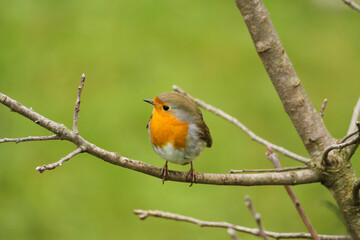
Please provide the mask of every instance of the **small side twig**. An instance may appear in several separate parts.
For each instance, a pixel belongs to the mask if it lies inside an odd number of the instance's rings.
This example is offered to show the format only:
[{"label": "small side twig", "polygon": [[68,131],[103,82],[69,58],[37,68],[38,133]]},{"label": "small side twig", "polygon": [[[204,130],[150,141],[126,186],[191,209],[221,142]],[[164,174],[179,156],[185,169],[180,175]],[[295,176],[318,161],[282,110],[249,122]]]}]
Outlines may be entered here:
[{"label": "small side twig", "polygon": [[[328,154],[333,150],[336,149],[340,149],[340,150],[348,146],[353,145],[358,145],[360,141],[360,136],[357,136],[357,137],[353,139],[350,141],[346,142],[342,142],[342,143],[330,146],[325,150],[322,156],[323,163],[324,165],[327,161]],[[349,135],[353,135],[355,134],[351,134]]]},{"label": "small side twig", "polygon": [[[286,186],[284,186],[294,205],[298,212],[303,222],[314,240],[319,240],[320,238],[310,221],[306,215],[305,212],[302,207],[295,195],[290,186],[284,185]],[[266,156],[273,164],[275,168],[280,168],[281,166],[278,156],[270,147],[267,147]]]},{"label": "small side twig", "polygon": [[288,167],[273,169],[249,169],[235,170],[231,170],[228,172],[232,174],[234,173],[238,173],[259,172],[281,172],[292,171],[304,169],[308,169],[308,166],[299,166],[295,167]]},{"label": "small side twig", "polygon": [[246,196],[245,201],[246,206],[248,207],[254,218],[259,228],[258,235],[259,236],[261,236],[264,240],[268,240],[269,239],[266,234],[262,225],[261,221],[260,214],[256,212],[251,200],[249,196]]},{"label": "small side twig", "polygon": [[238,236],[237,235],[235,230],[231,228],[228,228],[227,231],[230,236],[233,240],[240,240]]},{"label": "small side twig", "polygon": [[41,173],[42,173],[46,170],[50,170],[54,169],[59,166],[61,166],[64,162],[69,160],[73,157],[82,152],[83,152],[83,150],[82,148],[78,148],[72,152],[65,157],[61,159],[57,162],[41,166],[40,166],[35,169]]},{"label": "small side twig", "polygon": [[75,134],[79,134],[78,127],[78,122],[80,107],[80,101],[82,90],[84,86],[85,78],[85,74],[82,74],[81,79],[81,83],[79,87],[78,88],[78,92],[77,99],[75,105],[73,121],[73,131]]},{"label": "small side twig", "polygon": [[321,107],[320,113],[319,113],[322,118],[324,116],[324,112],[328,101],[329,100],[325,99],[324,100]]},{"label": "small side twig", "polygon": [[360,6],[352,1],[350,0],[343,0],[344,3],[353,9],[360,12]]},{"label": "small side twig", "polygon": [[[150,216],[155,217],[172,220],[192,223],[197,225],[201,227],[208,227],[223,228],[228,229],[230,228],[236,231],[258,236],[258,229],[254,228],[249,228],[237,225],[232,224],[227,222],[219,222],[205,221],[190,217],[172,213],[155,210],[142,210],[138,209],[133,211],[135,215],[139,215],[140,219],[143,220]],[[281,233],[277,232],[265,231],[265,234],[270,237],[277,239],[296,239],[294,238],[303,239],[312,239],[312,236],[308,233],[301,232],[293,233]],[[320,239],[327,240],[351,240],[351,237],[346,235],[319,235]]]},{"label": "small side twig", "polygon": [[244,124],[243,124],[237,119],[233,117],[219,109],[212,106],[199,99],[195,98],[191,96],[179,87],[175,85],[173,85],[173,90],[182,94],[186,96],[198,105],[206,110],[211,112],[229,121],[234,124],[254,140],[266,146],[268,146],[284,155],[303,163],[308,163],[309,159],[306,158],[296,154],[284,148],[271,143],[264,139],[258,136],[247,128]]},{"label": "small side twig", "polygon": [[360,201],[359,197],[360,198],[359,194],[360,188],[360,179],[357,179],[354,184],[352,192],[353,196],[354,205],[360,205]]},{"label": "small side twig", "polygon": [[345,141],[358,133],[360,133],[360,131],[358,130],[356,131],[351,133],[346,136],[345,137],[341,139],[340,143],[344,143]]},{"label": "small side twig", "polygon": [[17,143],[16,144],[21,142],[38,141],[55,140],[59,140],[60,138],[56,135],[52,135],[50,136],[31,136],[23,138],[8,138],[0,139],[0,143],[13,142]]}]

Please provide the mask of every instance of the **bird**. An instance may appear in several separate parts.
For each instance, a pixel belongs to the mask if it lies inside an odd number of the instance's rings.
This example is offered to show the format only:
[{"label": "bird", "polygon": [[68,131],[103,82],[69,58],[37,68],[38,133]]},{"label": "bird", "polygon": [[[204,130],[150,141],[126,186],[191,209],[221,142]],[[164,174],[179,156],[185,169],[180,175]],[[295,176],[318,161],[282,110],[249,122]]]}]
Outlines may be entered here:
[{"label": "bird", "polygon": [[153,106],[152,114],[147,126],[150,142],[153,149],[159,157],[163,158],[166,162],[162,169],[161,174],[163,185],[169,173],[168,168],[168,162],[184,165],[191,163],[191,167],[186,178],[191,180],[190,188],[196,180],[196,174],[193,167],[193,162],[205,147],[211,148],[213,141],[209,129],[203,119],[202,113],[192,100],[180,93],[174,92],[164,92],[152,99],[142,99]]}]

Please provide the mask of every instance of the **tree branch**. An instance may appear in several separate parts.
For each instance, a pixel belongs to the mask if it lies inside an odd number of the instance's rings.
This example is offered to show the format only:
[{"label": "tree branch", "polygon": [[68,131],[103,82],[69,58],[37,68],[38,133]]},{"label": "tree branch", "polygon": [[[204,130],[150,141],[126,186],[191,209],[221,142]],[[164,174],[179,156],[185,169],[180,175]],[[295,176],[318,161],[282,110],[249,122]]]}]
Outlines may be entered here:
[{"label": "tree branch", "polygon": [[[89,142],[79,135],[70,130],[62,124],[53,121],[27,108],[20,103],[1,93],[0,94],[0,102],[4,105],[8,107],[14,112],[16,112],[33,121],[57,135],[62,139],[72,142],[79,148],[83,149],[84,152],[88,152],[92,155],[112,164],[120,166],[140,172],[162,179],[161,174],[162,169],[145,163],[143,162],[124,157],[116,153],[107,151]],[[267,173],[255,174],[243,174],[239,175],[225,174],[197,173],[197,183],[205,184],[226,185],[241,185],[245,186],[258,185],[292,185],[319,182],[320,180],[318,176],[314,171],[308,169],[294,172]],[[169,175],[167,176],[167,180],[183,182],[188,182],[192,181],[187,176],[187,172],[169,171]]]},{"label": "tree branch", "polygon": [[239,240],[238,236],[236,235],[236,231],[234,229],[230,228],[229,227],[227,231],[230,236],[233,240]]},{"label": "tree branch", "polygon": [[360,185],[360,179],[357,179],[354,184],[352,193],[353,197],[354,205],[358,206],[359,205],[360,205],[359,195]]},{"label": "tree branch", "polygon": [[249,209],[255,220],[257,224],[259,229],[258,232],[258,236],[261,236],[264,240],[268,240],[269,239],[266,234],[261,222],[260,214],[256,212],[251,200],[249,196],[246,196],[245,203],[246,205]]},{"label": "tree branch", "polygon": [[324,100],[321,107],[320,113],[319,113],[322,118],[324,116],[324,112],[328,101],[329,100],[325,99]]},{"label": "tree branch", "polygon": [[[357,124],[359,128],[357,132],[352,133],[342,139],[341,143],[332,145],[325,149],[324,153],[323,151],[322,160],[324,165],[328,165],[330,164],[328,160],[328,155],[332,150],[336,149],[340,149],[340,150],[348,146],[352,146],[348,153],[349,157],[350,158],[353,153],[354,153],[360,142],[360,122],[357,121]],[[345,141],[345,140],[350,138],[357,134],[358,134],[356,137],[351,140],[347,141]]]},{"label": "tree branch", "polygon": [[343,0],[344,3],[353,9],[360,12],[360,6],[353,2],[354,1],[348,0]]},{"label": "tree branch", "polygon": [[351,191],[356,177],[355,172],[349,166],[346,157],[351,157],[351,150],[349,156],[338,154],[331,154],[331,166],[323,167],[322,155],[326,148],[336,143],[336,139],[332,138],[325,126],[321,116],[318,114],[299,79],[292,64],[283,47],[271,21],[270,14],[265,7],[262,0],[236,0],[237,5],[243,17],[253,41],[259,56],[285,109],[303,142],[312,160],[310,166],[316,168],[322,179],[322,183],[328,188],[336,200],[346,220],[349,231],[354,239],[360,239],[359,217],[360,209],[355,207],[352,203]]},{"label": "tree branch", "polygon": [[328,146],[336,141],[331,137],[324,124],[322,119],[311,102],[297,75],[293,66],[282,45],[273,25],[268,11],[261,0],[256,1],[250,0],[236,0],[237,5],[243,17],[253,41],[257,52],[283,104],[285,110],[289,116],[304,144],[311,158],[320,157],[323,150]]},{"label": "tree branch", "polygon": [[198,105],[206,110],[211,112],[229,121],[238,127],[244,132],[251,137],[251,139],[256,141],[266,146],[270,146],[275,150],[281,153],[286,156],[294,159],[300,162],[304,163],[308,163],[309,159],[306,158],[298,155],[282,147],[275,145],[260,137],[251,131],[243,124],[237,119],[224,112],[223,111],[208,104],[199,99],[193,97],[179,87],[175,85],[174,84],[173,89],[174,90],[186,96]]},{"label": "tree branch", "polygon": [[17,143],[16,144],[21,142],[36,141],[56,140],[57,140],[61,139],[56,135],[51,135],[53,136],[31,136],[23,138],[8,138],[0,139],[0,143],[13,142]]},{"label": "tree branch", "polygon": [[82,148],[78,148],[72,152],[65,157],[61,159],[57,162],[41,166],[40,166],[35,169],[41,173],[42,173],[46,170],[50,170],[54,169],[59,166],[61,166],[64,162],[69,160],[73,157],[82,152],[83,152],[83,150]]},{"label": "tree branch", "polygon": [[85,78],[85,74],[82,74],[81,79],[81,83],[79,87],[78,88],[78,92],[77,99],[75,105],[73,121],[73,131],[75,134],[79,134],[78,127],[78,122],[80,107],[80,101],[82,90],[84,86]]},{"label": "tree branch", "polygon": [[[218,222],[204,221],[194,218],[172,213],[159,211],[155,210],[154,211],[150,210],[147,211],[138,209],[133,211],[135,214],[139,215],[140,219],[143,220],[149,216],[163,218],[172,220],[192,223],[196,224],[201,227],[209,227],[224,228],[228,229],[230,228],[237,231],[250,234],[258,237],[258,229],[253,228],[249,228],[225,222]],[[265,231],[265,234],[270,237],[277,239],[293,239],[297,238],[302,239],[312,239],[311,235],[307,233],[282,233],[267,231]],[[340,236],[328,235],[319,235],[320,239],[327,240],[351,240],[351,236],[344,236],[338,235]]]},{"label": "tree branch", "polygon": [[308,167],[306,166],[300,166],[296,167],[286,167],[282,168],[268,169],[250,169],[234,170],[230,170],[229,173],[237,173],[254,172],[280,172],[291,171],[304,169],[308,169]]},{"label": "tree branch", "polygon": [[357,120],[358,121],[360,113],[360,98],[359,98],[354,108],[352,116],[347,133],[347,135],[348,135],[357,130],[358,130],[358,128],[356,124]]},{"label": "tree branch", "polygon": [[[319,236],[306,215],[300,203],[296,197],[290,186],[284,186],[295,207],[297,210],[303,222],[314,240],[320,240]],[[266,156],[273,164],[275,168],[281,168],[281,165],[277,154],[273,152],[271,148],[268,147],[266,152]]]}]

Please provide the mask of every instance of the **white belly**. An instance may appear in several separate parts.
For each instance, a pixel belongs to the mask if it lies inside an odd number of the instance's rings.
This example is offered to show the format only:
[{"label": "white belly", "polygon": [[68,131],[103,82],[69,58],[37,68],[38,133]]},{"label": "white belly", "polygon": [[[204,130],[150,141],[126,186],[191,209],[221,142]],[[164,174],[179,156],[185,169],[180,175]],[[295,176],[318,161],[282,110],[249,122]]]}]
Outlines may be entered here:
[{"label": "white belly", "polygon": [[199,139],[197,132],[197,126],[193,124],[190,124],[189,129],[187,140],[187,147],[179,149],[174,148],[173,144],[169,143],[163,147],[159,147],[152,145],[154,150],[159,156],[167,161],[177,164],[182,164],[180,165],[186,164],[194,160],[200,153],[206,145],[205,141]]}]

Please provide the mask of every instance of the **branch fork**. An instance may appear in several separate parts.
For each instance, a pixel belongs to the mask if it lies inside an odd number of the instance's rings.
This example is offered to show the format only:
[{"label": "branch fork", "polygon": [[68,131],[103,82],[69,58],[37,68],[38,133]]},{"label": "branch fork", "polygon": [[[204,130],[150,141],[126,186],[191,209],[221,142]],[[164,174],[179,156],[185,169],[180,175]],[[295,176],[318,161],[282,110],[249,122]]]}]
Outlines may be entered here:
[{"label": "branch fork", "polygon": [[324,165],[327,165],[329,160],[328,161],[328,156],[331,151],[336,149],[341,150],[346,147],[351,146],[352,146],[352,149],[350,150],[349,159],[353,153],[354,153],[360,142],[360,122],[356,120],[355,125],[357,126],[358,130],[354,132],[349,134],[342,139],[339,144],[337,144],[330,146],[327,148],[325,150],[322,156],[322,160]]}]

